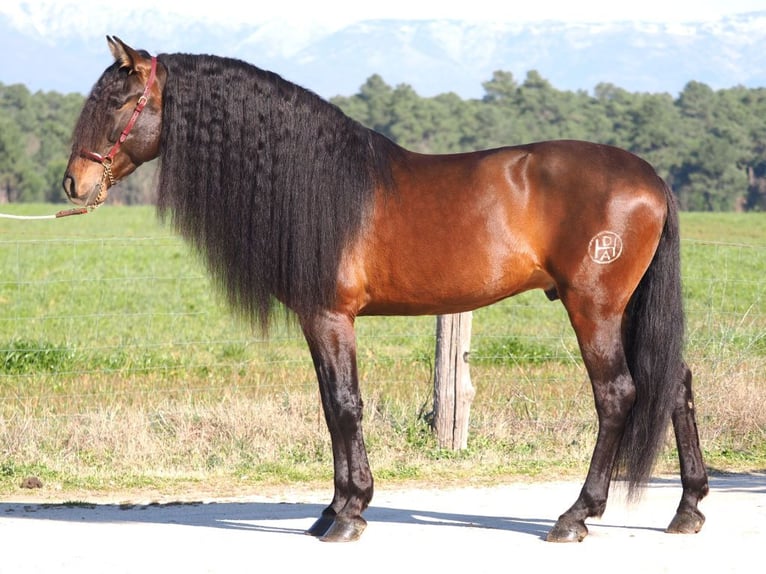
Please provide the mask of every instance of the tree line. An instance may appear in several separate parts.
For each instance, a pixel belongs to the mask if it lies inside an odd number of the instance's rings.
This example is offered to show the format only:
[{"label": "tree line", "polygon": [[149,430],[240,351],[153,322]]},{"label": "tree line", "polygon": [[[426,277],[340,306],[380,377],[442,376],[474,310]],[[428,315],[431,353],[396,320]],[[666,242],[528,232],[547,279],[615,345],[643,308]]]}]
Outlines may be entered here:
[{"label": "tree line", "polygon": [[[464,100],[454,93],[422,98],[407,83],[391,87],[378,75],[370,76],[355,95],[334,97],[330,100],[353,118],[411,150],[426,153],[451,153],[560,138],[582,139],[615,145],[632,151],[649,161],[674,189],[682,209],[692,211],[746,211],[766,209],[766,88],[736,87],[718,90],[696,81],[689,82],[677,97],[664,93],[633,93],[608,83],[599,84],[591,91],[560,91],[534,70],[520,82],[508,71],[497,71],[483,85],[484,97]],[[71,132],[85,98],[81,94],[31,93],[24,85],[0,85],[0,202],[39,201],[64,202],[61,181],[70,150]],[[121,193],[115,194],[123,203],[148,203],[153,201],[153,165],[121,183]]]}]

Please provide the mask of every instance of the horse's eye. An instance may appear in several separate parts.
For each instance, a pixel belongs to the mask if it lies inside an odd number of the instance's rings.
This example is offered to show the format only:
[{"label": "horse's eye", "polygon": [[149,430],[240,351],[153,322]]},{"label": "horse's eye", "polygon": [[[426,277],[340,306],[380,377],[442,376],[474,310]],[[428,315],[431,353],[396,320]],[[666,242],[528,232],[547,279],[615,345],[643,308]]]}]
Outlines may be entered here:
[{"label": "horse's eye", "polygon": [[125,103],[125,102],[124,98],[113,96],[114,97],[110,97],[108,101],[108,105],[110,109],[120,109]]},{"label": "horse's eye", "polygon": [[116,90],[108,97],[108,105],[110,109],[119,110],[129,105],[131,105],[135,98],[131,90],[125,89]]}]

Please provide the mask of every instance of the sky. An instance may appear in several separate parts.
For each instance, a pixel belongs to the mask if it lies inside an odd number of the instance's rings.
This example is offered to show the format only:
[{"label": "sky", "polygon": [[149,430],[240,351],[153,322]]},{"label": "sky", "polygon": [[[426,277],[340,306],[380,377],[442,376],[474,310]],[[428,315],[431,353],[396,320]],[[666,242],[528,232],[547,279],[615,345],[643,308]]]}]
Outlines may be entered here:
[{"label": "sky", "polygon": [[[109,59],[104,40],[105,35],[117,35],[128,42],[153,52],[217,53],[254,61],[324,95],[356,89],[372,71],[382,72],[384,67],[369,61],[363,71],[361,62],[348,63],[349,77],[328,79],[300,59],[332,34],[357,22],[373,20],[453,20],[467,22],[477,21],[518,24],[546,21],[587,24],[626,21],[679,25],[678,30],[685,31],[684,24],[718,20],[726,16],[766,10],[766,0],[640,0],[634,3],[615,0],[292,0],[207,0],[126,0],[0,0],[0,22],[10,20],[12,33],[0,38],[0,52],[16,54],[13,60],[0,56],[0,83],[24,83],[32,90],[53,90],[86,92]],[[420,85],[427,81],[417,73],[400,71],[393,81]],[[459,44],[465,40],[459,36],[442,38],[443,43]],[[76,61],[78,75],[70,71]],[[469,46],[466,53],[478,48]]]},{"label": "sky", "polygon": [[127,18],[135,18],[137,14],[154,11],[177,14],[179,19],[214,23],[236,27],[244,25],[283,20],[293,23],[301,22],[310,27],[342,27],[354,22],[375,19],[417,19],[498,20],[520,22],[551,20],[582,22],[604,22],[622,20],[657,22],[675,22],[709,20],[728,15],[766,9],[766,0],[642,0],[638,2],[628,2],[601,0],[465,0],[458,2],[439,0],[386,0],[375,2],[360,0],[286,0],[274,2],[248,2],[241,0],[216,0],[199,2],[187,0],[132,0],[120,6],[129,6],[131,10],[111,8],[108,0],[3,0],[0,11],[28,27],[33,27],[39,32],[57,35],[77,33],[86,35],[91,28],[102,29],[106,26],[117,26]]}]

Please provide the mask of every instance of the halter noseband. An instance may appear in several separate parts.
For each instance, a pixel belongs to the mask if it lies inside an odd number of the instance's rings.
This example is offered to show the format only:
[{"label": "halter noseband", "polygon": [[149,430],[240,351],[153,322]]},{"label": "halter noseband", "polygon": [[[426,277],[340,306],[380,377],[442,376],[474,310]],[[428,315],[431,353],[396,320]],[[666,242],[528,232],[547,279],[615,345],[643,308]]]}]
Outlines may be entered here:
[{"label": "halter noseband", "polygon": [[149,76],[142,95],[139,99],[129,121],[117,140],[105,156],[85,149],[80,149],[80,156],[98,163],[102,164],[104,170],[98,196],[100,196],[104,189],[104,184],[108,180],[110,185],[114,185],[116,182],[111,169],[112,163],[115,156],[133,128],[140,114],[148,102],[149,93],[156,78],[157,59],[154,55],[151,59],[151,67]]}]

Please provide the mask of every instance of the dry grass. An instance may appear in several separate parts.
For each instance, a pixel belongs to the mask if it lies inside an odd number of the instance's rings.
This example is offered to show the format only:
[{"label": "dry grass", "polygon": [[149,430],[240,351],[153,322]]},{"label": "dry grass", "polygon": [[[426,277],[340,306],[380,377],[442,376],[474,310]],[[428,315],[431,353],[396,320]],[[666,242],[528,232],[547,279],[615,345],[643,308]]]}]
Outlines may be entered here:
[{"label": "dry grass", "polygon": [[[164,376],[155,380],[94,376],[70,382],[81,392],[75,396],[65,388],[23,408],[6,408],[0,421],[0,443],[3,447],[0,488],[7,493],[15,491],[21,476],[35,474],[55,489],[92,491],[166,489],[191,482],[203,484],[225,480],[247,488],[291,483],[331,485],[331,451],[310,370],[297,378],[306,382],[296,384],[271,378],[253,383],[260,376],[245,371],[221,380],[196,380]],[[438,449],[424,418],[431,406],[429,376],[425,366],[414,364],[396,380],[417,380],[417,384],[397,382],[365,386],[365,435],[377,480],[484,482],[532,476],[584,476],[595,437],[595,417],[589,383],[578,365],[543,366],[518,368],[480,367],[471,370],[478,393],[472,408],[469,449],[458,453]],[[752,470],[764,460],[763,430],[766,426],[766,390],[756,377],[766,366],[762,363],[727,371],[698,369],[697,407],[702,441],[710,466],[727,470]],[[670,436],[666,453],[658,466],[660,471],[678,471]],[[99,392],[106,384],[112,389],[110,393]]]}]

